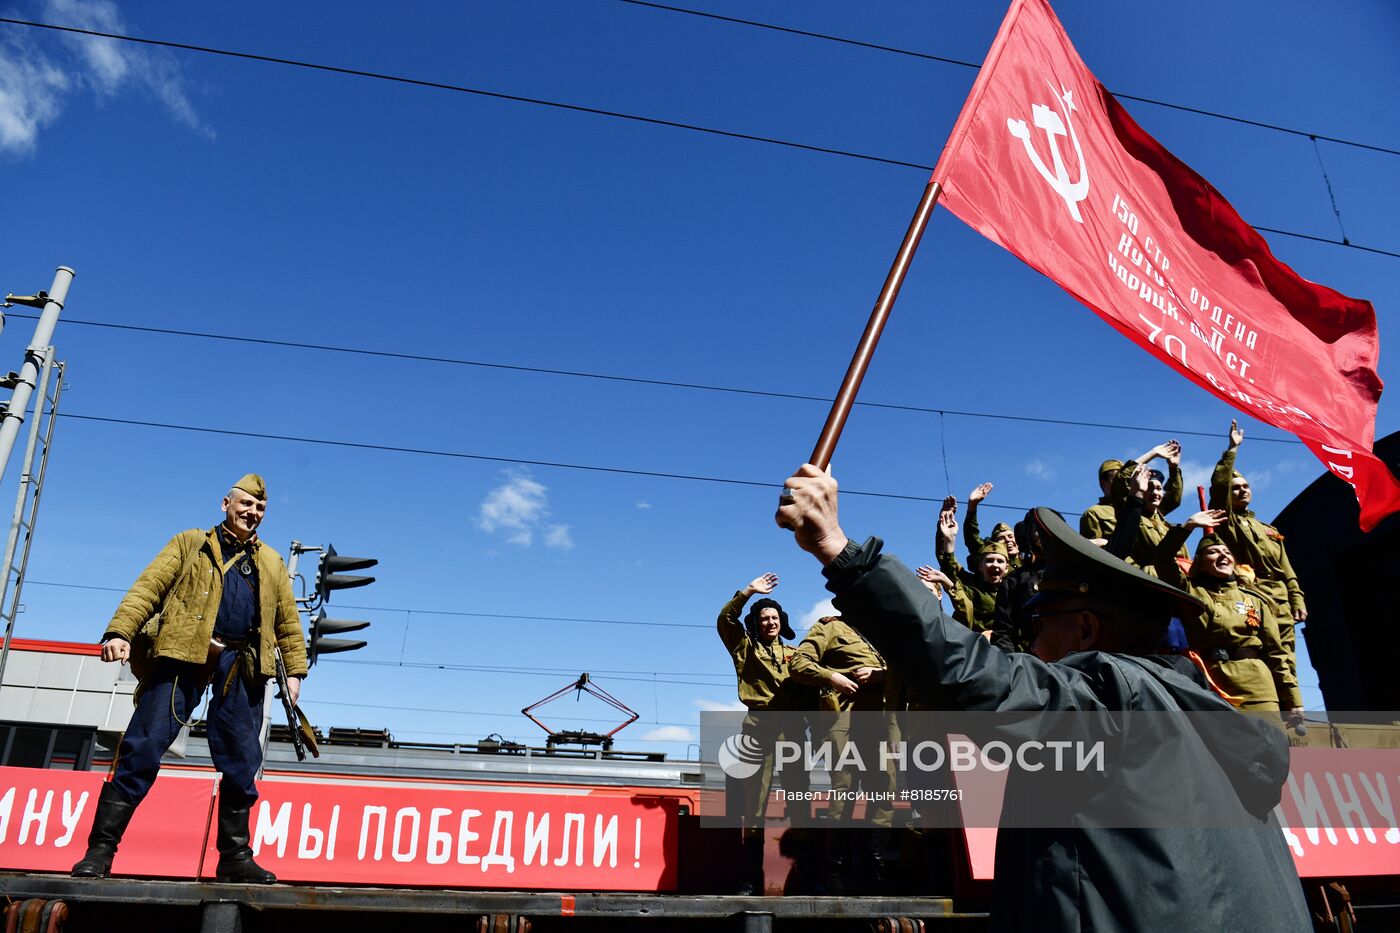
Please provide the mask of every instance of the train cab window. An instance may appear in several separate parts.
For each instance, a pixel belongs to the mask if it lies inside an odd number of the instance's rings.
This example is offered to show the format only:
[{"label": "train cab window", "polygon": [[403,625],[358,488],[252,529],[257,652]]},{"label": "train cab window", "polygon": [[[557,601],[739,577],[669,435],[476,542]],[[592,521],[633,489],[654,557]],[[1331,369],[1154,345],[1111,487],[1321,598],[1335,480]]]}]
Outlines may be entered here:
[{"label": "train cab window", "polygon": [[86,770],[90,769],[95,740],[95,730],[65,727],[10,723],[0,725],[0,765],[67,770]]}]

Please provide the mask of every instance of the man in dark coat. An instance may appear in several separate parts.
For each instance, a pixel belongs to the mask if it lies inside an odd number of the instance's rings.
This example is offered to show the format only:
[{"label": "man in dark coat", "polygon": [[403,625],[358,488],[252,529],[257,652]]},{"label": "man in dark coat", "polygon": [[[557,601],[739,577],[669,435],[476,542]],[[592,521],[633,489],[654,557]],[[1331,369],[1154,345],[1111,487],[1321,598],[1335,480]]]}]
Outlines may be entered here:
[{"label": "man in dark coat", "polygon": [[[809,463],[789,479],[777,523],[794,531],[798,545],[821,561],[837,609],[855,621],[901,676],[958,709],[993,711],[1078,711],[1099,716],[1118,711],[1208,712],[1232,737],[1225,743],[1184,727],[1164,742],[1122,744],[1134,754],[1132,771],[1111,771],[1099,785],[1122,809],[1124,800],[1150,801],[1158,819],[1133,826],[1095,821],[1093,812],[1038,829],[1007,822],[1008,811],[1032,811],[1011,774],[997,844],[993,930],[1311,930],[1311,924],[1298,880],[1278,825],[1271,816],[1287,774],[1288,748],[1281,731],[1238,712],[1163,659],[1144,657],[1160,640],[1169,616],[1203,609],[1192,597],[1123,563],[1078,537],[1049,509],[1034,512],[1048,564],[1037,597],[1033,654],[1008,654],[948,619],[926,588],[873,537],[861,545],[847,539],[838,522],[836,483]],[[1223,782],[1232,799],[1210,801],[1231,819],[1230,825],[1204,825],[1190,813],[1203,777]],[[1160,814],[1183,806],[1178,826],[1160,822]],[[1156,799],[1142,795],[1148,784]]]}]

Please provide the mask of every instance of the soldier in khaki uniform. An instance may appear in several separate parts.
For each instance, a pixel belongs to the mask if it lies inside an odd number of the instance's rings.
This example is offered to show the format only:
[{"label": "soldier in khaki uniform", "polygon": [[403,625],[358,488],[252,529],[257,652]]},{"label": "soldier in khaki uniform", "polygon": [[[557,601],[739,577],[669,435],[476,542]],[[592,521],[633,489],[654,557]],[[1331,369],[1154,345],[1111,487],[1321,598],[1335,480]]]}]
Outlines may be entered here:
[{"label": "soldier in khaki uniform", "polygon": [[1236,559],[1253,573],[1255,587],[1270,600],[1290,662],[1296,667],[1294,623],[1306,620],[1307,611],[1303,592],[1288,557],[1282,533],[1260,519],[1248,508],[1253,496],[1248,481],[1235,470],[1236,454],[1245,434],[1235,421],[1231,422],[1228,446],[1212,474],[1210,508],[1226,510],[1227,519],[1216,531],[1217,536],[1228,546]]},{"label": "soldier in khaki uniform", "polygon": [[1014,528],[1009,524],[1003,522],[995,524],[989,539],[983,539],[980,534],[980,529],[977,516],[980,503],[990,494],[994,487],[992,483],[983,483],[976,487],[969,495],[963,530],[964,542],[970,555],[979,553],[988,541],[1000,542],[1007,550],[1009,570],[1015,570],[1021,563],[1021,555]]},{"label": "soldier in khaki uniform", "polygon": [[[866,768],[860,772],[849,769],[833,769],[831,777],[832,800],[827,815],[835,830],[850,826],[854,801],[848,798],[857,789],[878,797],[866,804],[867,820],[873,830],[869,838],[868,854],[874,862],[876,879],[883,876],[884,858],[893,816],[893,800],[877,798],[893,794],[897,785],[892,767],[880,768],[880,743],[899,740],[892,718],[882,715],[888,708],[888,692],[902,692],[895,680],[886,678],[886,662],[868,641],[838,616],[820,618],[808,631],[790,665],[793,679],[820,688],[821,721],[826,738],[830,743],[834,762],[839,761],[848,743],[854,743]],[[834,831],[828,839],[822,881],[827,893],[838,893],[844,886],[842,872],[846,857],[845,834]]]},{"label": "soldier in khaki uniform", "polygon": [[[785,612],[777,601],[766,598],[756,601],[741,624],[739,616],[753,594],[768,596],[780,582],[776,574],[766,572],[746,585],[721,609],[717,621],[717,632],[730,655],[736,671],[740,701],[752,712],[744,719],[743,732],[753,736],[766,751],[763,766],[754,777],[744,781],[726,780],[727,811],[741,816],[745,825],[745,878],[738,893],[762,893],[763,828],[774,764],[774,743],[783,738],[801,742],[804,736],[785,736],[756,712],[801,710],[810,704],[790,676],[790,664],[795,650],[782,639],[796,639]],[[811,787],[806,771],[797,766],[783,770],[783,783],[787,790],[806,793]]]},{"label": "soldier in khaki uniform", "polygon": [[249,812],[258,795],[255,779],[262,753],[259,737],[266,680],[275,672],[274,651],[280,649],[287,669],[289,698],[295,704],[307,669],[305,640],[286,566],[279,555],[257,537],[267,504],[266,484],[258,474],[246,474],[223,497],[224,522],[212,529],[191,529],[177,534],[139,576],[106,626],[101,656],[104,661],[131,661],[141,679],[135,698],[136,708],[124,734],[111,780],[102,787],[84,858],[71,870],[74,877],[105,878],[133,813],[149,791],[159,771],[162,756],[194,714],[206,687],[213,684],[206,717],[211,757],[221,776],[217,817],[217,881],[270,884],[277,878],[254,862],[249,841]]},{"label": "soldier in khaki uniform", "polygon": [[940,514],[936,544],[940,568],[950,578],[956,581],[967,597],[965,601],[954,598],[954,618],[977,632],[990,632],[995,615],[997,592],[1009,569],[1009,561],[1005,545],[995,541],[985,541],[980,550],[969,557],[976,572],[965,570],[956,559],[954,542],[957,536],[956,503],[952,497],[948,497]]},{"label": "soldier in khaki uniform", "polygon": [[[1123,559],[1149,574],[1156,575],[1155,567],[1158,547],[1171,525],[1164,516],[1180,506],[1183,495],[1183,479],[1179,468],[1181,449],[1179,442],[1172,440],[1147,452],[1141,461],[1131,459],[1121,467],[1113,483],[1111,497],[1115,509],[1121,510],[1132,491],[1135,475],[1140,467],[1160,456],[1169,462],[1169,474],[1164,476],[1159,470],[1151,469],[1148,487],[1142,498],[1141,524],[1136,545]],[[1187,556],[1183,548],[1178,556],[1184,560]]]},{"label": "soldier in khaki uniform", "polygon": [[1084,511],[1081,516],[1080,525],[1080,533],[1086,538],[1107,540],[1112,534],[1116,521],[1111,495],[1113,483],[1123,465],[1121,460],[1110,459],[1102,462],[1098,471],[1098,478],[1102,494],[1097,503]]},{"label": "soldier in khaki uniform", "polygon": [[[1080,528],[1081,534],[1102,544],[1112,537],[1117,521],[1115,508],[1121,505],[1121,498],[1125,496],[1135,468],[1159,457],[1166,459],[1170,465],[1169,476],[1165,480],[1163,497],[1160,507],[1161,514],[1168,514],[1180,505],[1182,497],[1182,480],[1179,468],[1181,444],[1175,440],[1170,440],[1154,447],[1126,463],[1113,459],[1104,461],[1099,468],[1099,482],[1103,494],[1099,501],[1081,515]],[[1150,555],[1144,567],[1151,566],[1152,561]]]},{"label": "soldier in khaki uniform", "polygon": [[1158,547],[1157,571],[1161,579],[1190,593],[1208,607],[1200,616],[1182,619],[1190,647],[1201,656],[1216,686],[1240,709],[1287,711],[1286,719],[1301,720],[1302,701],[1293,666],[1281,638],[1269,599],[1240,582],[1230,548],[1216,534],[1206,533],[1197,547],[1190,576],[1183,574],[1175,556],[1194,528],[1209,529],[1226,521],[1223,510],[1196,512],[1183,525],[1171,527]]}]

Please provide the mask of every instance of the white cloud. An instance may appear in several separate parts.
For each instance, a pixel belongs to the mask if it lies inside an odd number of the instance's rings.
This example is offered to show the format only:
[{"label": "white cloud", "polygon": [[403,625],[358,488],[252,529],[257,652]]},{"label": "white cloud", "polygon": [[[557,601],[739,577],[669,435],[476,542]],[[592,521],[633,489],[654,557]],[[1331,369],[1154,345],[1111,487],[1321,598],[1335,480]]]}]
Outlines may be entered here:
[{"label": "white cloud", "polygon": [[1036,458],[1029,461],[1025,466],[1024,471],[1028,476],[1048,482],[1053,481],[1056,477],[1056,472],[1054,468],[1044,460]]},{"label": "white cloud", "polygon": [[65,74],[58,68],[32,53],[27,42],[8,31],[0,42],[0,149],[24,152],[33,148],[39,129],[54,120],[62,110],[62,101],[71,86]]},{"label": "white cloud", "polygon": [[[1198,496],[1196,490],[1196,486],[1204,486],[1209,498],[1211,476],[1214,469],[1214,463],[1206,464],[1183,459],[1182,467],[1184,490],[1183,506],[1193,512],[1198,510]],[[1241,471],[1249,481],[1252,490],[1256,492],[1269,488],[1273,481],[1272,470],[1253,471],[1245,469]],[[1289,472],[1280,465],[1280,472]]]},{"label": "white cloud", "polygon": [[[160,101],[178,121],[212,139],[213,131],[203,124],[190,101],[176,59],[165,50],[146,48],[114,39],[63,33],[58,47],[32,32],[8,28],[0,37],[0,151],[32,152],[40,130],[58,118],[71,95],[86,91],[103,100],[133,87],[147,92]],[[38,18],[53,23],[115,34],[128,32],[118,9],[111,0],[40,0]]]},{"label": "white cloud", "polygon": [[747,708],[741,701],[735,700],[721,702],[697,697],[693,702],[696,707],[703,712],[744,712]]},{"label": "white cloud", "polygon": [[801,618],[797,627],[804,630],[810,628],[818,619],[828,616],[841,615],[836,609],[831,599],[825,599],[814,604]]},{"label": "white cloud", "polygon": [[1199,500],[1197,490],[1198,486],[1204,487],[1209,498],[1211,477],[1214,467],[1213,463],[1207,464],[1187,459],[1182,460],[1181,467],[1183,482],[1183,508],[1188,515],[1199,511]]},{"label": "white cloud", "polygon": [[653,508],[652,504],[648,502],[644,501],[640,501],[636,503],[636,508],[642,510],[649,510]]},{"label": "white cloud", "polygon": [[488,493],[480,505],[477,520],[478,527],[490,534],[501,534],[508,543],[521,547],[530,547],[539,533],[546,547],[570,550],[573,546],[570,525],[549,522],[548,488],[532,478],[527,470],[519,469],[505,471],[506,481]]},{"label": "white cloud", "polygon": [[663,726],[648,732],[640,737],[640,741],[676,742],[695,742],[696,738],[689,728],[679,726]]}]

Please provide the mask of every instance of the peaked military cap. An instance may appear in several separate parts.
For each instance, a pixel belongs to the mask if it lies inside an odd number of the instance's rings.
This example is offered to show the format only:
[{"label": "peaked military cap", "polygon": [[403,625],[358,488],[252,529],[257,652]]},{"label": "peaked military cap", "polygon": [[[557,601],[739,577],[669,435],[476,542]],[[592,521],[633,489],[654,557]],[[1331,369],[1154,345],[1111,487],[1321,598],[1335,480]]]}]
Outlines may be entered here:
[{"label": "peaked military cap", "polygon": [[1095,545],[1072,529],[1052,510],[1043,507],[1033,510],[1034,520],[1039,532],[1046,560],[1046,568],[1036,596],[1029,603],[1034,604],[1056,597],[1078,596],[1121,608],[1126,615],[1144,620],[1189,619],[1197,617],[1207,609],[1203,604],[1187,593],[1128,564]]},{"label": "peaked military cap", "polygon": [[243,490],[258,499],[266,502],[267,496],[266,487],[263,479],[260,475],[253,473],[248,473],[235,482],[234,487]]}]

